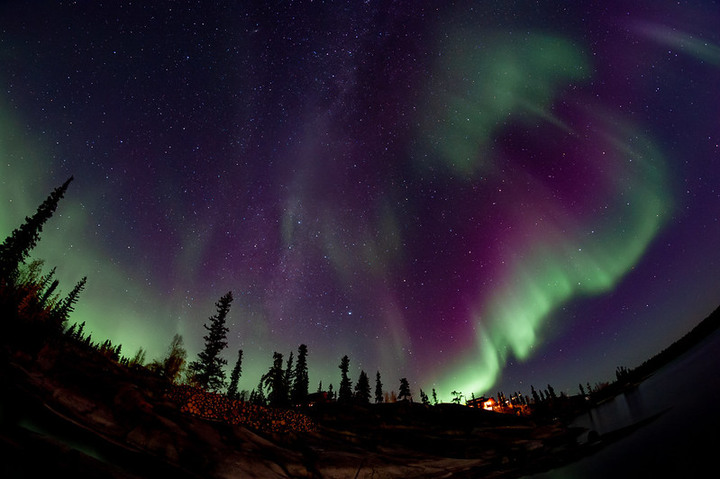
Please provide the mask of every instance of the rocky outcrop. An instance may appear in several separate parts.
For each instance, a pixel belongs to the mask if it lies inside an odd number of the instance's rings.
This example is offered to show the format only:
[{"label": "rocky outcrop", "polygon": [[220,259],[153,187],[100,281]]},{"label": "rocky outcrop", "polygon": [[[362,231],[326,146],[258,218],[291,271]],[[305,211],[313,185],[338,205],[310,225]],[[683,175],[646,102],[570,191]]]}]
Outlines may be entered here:
[{"label": "rocky outcrop", "polygon": [[[575,433],[557,424],[538,425],[529,420],[452,405],[429,408],[418,404],[402,403],[367,406],[329,404],[299,412],[254,407],[191,388],[170,388],[157,378],[98,358],[80,350],[59,350],[47,347],[35,358],[16,356],[4,371],[3,383],[8,385],[2,404],[1,447],[10,452],[9,469],[30,471],[32,477],[63,470],[74,477],[133,478],[137,477],[270,478],[354,478],[515,477],[560,450],[573,450]],[[37,461],[39,451],[46,460]]]}]

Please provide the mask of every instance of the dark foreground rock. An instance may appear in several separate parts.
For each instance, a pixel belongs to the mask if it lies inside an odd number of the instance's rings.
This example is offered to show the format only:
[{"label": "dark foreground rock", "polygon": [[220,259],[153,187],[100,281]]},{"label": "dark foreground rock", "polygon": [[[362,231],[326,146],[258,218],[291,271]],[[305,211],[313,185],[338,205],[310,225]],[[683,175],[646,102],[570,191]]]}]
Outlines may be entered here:
[{"label": "dark foreground rock", "polygon": [[400,403],[363,406],[328,404],[302,410],[317,426],[313,432],[268,433],[237,425],[204,419],[180,411],[182,406],[166,397],[167,384],[141,371],[134,371],[80,350],[62,351],[47,347],[35,359],[15,354],[2,368],[2,381],[5,386],[0,407],[0,442],[2,478],[57,476],[112,478],[165,477],[182,478],[362,478],[511,477],[554,468],[603,447],[612,437],[599,437],[591,443],[578,445],[576,440],[581,431],[570,429],[559,423],[539,424],[530,419],[498,414],[455,405],[423,406],[418,404]]}]

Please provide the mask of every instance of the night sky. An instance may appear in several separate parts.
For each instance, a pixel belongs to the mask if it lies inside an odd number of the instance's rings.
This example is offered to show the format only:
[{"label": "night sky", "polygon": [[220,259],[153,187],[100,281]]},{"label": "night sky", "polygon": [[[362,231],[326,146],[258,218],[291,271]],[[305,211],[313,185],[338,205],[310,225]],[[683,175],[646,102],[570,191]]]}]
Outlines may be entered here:
[{"label": "night sky", "polygon": [[349,1],[235,2],[3,2],[0,6],[0,236],[5,237],[69,176],[76,177],[32,255],[55,267],[66,294],[83,275],[89,280],[70,322],[86,321],[93,338],[121,344],[127,357],[143,346],[150,360],[162,357],[175,333],[182,334],[191,360],[202,348],[203,327],[220,297],[231,289],[235,298],[229,317],[228,374],[240,347],[245,351],[240,389],[254,389],[276,350],[286,355],[307,343],[311,387],[340,383],[339,358],[349,355],[353,384],[362,368],[372,377],[380,370],[386,390],[397,390],[400,377],[407,377],[417,400],[420,388],[448,401],[452,390],[479,396],[553,385],[557,392],[577,393],[577,384],[613,379],[616,366],[634,367],[688,331],[720,302],[720,2]]}]

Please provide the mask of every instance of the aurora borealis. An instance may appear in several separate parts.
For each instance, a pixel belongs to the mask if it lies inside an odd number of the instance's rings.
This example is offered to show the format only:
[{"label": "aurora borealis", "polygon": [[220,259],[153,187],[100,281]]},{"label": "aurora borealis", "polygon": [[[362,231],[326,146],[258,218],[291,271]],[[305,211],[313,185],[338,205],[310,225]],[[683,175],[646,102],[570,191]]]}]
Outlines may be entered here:
[{"label": "aurora borealis", "polygon": [[174,333],[181,333],[191,356],[200,350],[204,324],[221,295],[232,289],[229,363],[241,347],[245,357],[240,389],[252,389],[271,364],[273,350],[286,354],[307,343],[311,387],[339,383],[339,358],[349,355],[353,382],[362,368],[372,376],[378,369],[389,391],[406,376],[415,394],[435,388],[447,400],[453,390],[477,395],[529,390],[531,383],[573,393],[579,382],[608,380],[618,365],[635,366],[691,328],[720,303],[720,94],[720,5],[716,2],[603,2],[597,6],[565,2],[369,2],[224,2],[213,4],[118,2],[106,5],[71,2],[7,3],[0,6],[0,232],[5,236],[70,174],[76,177],[33,255],[56,267],[65,293],[85,274],[89,281],[71,321],[85,321],[93,336],[122,344],[126,355],[143,346],[151,358],[162,356]]}]

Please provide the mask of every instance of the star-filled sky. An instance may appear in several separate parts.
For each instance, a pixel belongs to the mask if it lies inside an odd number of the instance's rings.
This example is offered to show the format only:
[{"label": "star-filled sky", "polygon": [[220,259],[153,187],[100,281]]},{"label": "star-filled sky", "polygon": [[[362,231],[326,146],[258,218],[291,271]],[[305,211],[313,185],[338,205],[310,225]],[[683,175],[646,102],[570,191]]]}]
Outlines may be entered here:
[{"label": "star-filled sky", "polygon": [[349,355],[353,382],[362,368],[372,376],[378,369],[389,391],[407,376],[414,393],[435,389],[442,400],[454,390],[488,396],[552,384],[556,390],[577,393],[577,384],[613,379],[616,365],[635,366],[685,333],[720,303],[720,3],[716,1],[561,2],[507,1],[315,1],[235,2],[3,2],[0,6],[0,235],[6,236],[71,174],[76,178],[32,255],[57,268],[64,293],[86,274],[89,281],[71,321],[85,321],[94,338],[121,343],[126,356],[144,346],[150,359],[162,357],[175,333],[182,334],[191,359],[202,349],[203,326],[221,295],[232,289],[235,299],[229,317],[228,371],[240,347],[245,353],[240,389],[252,389],[271,364],[274,350],[286,354],[308,344],[311,387],[339,383],[339,358]]}]

